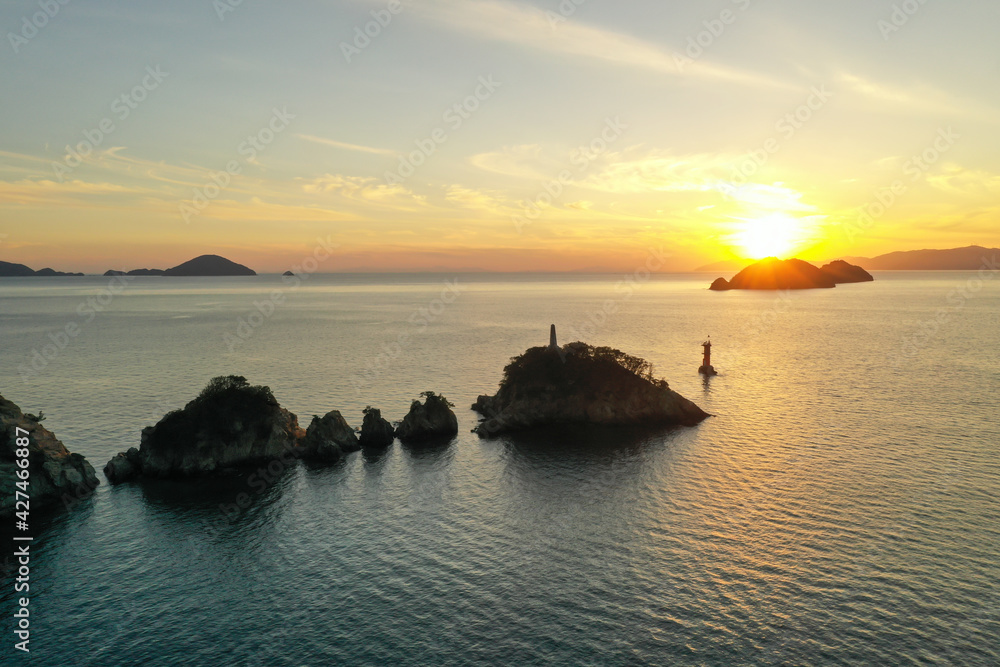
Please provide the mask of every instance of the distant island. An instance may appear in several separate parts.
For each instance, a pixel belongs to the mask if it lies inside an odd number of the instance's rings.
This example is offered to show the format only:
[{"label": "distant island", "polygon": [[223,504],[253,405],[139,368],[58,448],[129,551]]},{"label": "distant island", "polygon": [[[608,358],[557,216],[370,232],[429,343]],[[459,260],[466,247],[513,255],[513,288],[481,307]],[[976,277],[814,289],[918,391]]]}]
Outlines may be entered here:
[{"label": "distant island", "polygon": [[[125,275],[134,276],[172,276],[195,277],[234,276],[253,276],[257,273],[249,268],[218,255],[203,255],[166,270],[160,269],[108,270],[103,275],[108,277]],[[0,261],[0,277],[46,277],[69,276],[84,276],[84,273],[71,273],[56,271],[50,268],[44,268],[36,271],[25,265]]]},{"label": "distant island", "polygon": [[25,265],[0,261],[0,277],[47,277],[70,276],[83,276],[83,273],[69,273],[57,271],[50,268],[44,268],[36,271]]},{"label": "distant island", "polygon": [[[986,261],[993,261],[996,256],[1000,254],[1000,248],[987,248],[976,245],[966,247],[949,249],[934,249],[910,251],[899,251],[877,256],[873,258],[844,256],[840,260],[860,267],[869,271],[894,270],[912,270],[917,271],[940,270],[979,270]],[[739,270],[745,265],[738,260],[726,260],[697,267],[694,272],[722,273]]]},{"label": "distant island", "polygon": [[942,250],[935,249],[893,252],[872,258],[856,257],[843,258],[868,270],[914,270],[918,271],[937,270],[980,270],[987,261],[995,261],[1000,252],[1000,248],[989,248],[974,245],[966,247]]},{"label": "distant island", "polygon": [[124,275],[147,276],[160,275],[164,276],[197,277],[242,276],[249,276],[258,275],[252,269],[217,255],[203,255],[166,270],[156,269],[137,269],[126,272],[113,270],[106,271],[104,276],[117,276]]},{"label": "distant island", "polygon": [[838,284],[874,281],[873,277],[864,269],[841,260],[829,263],[821,268],[799,259],[781,260],[770,256],[745,268],[728,281],[720,277],[711,284],[710,289],[714,291],[724,291],[737,289],[750,290],[775,290],[833,288]]}]

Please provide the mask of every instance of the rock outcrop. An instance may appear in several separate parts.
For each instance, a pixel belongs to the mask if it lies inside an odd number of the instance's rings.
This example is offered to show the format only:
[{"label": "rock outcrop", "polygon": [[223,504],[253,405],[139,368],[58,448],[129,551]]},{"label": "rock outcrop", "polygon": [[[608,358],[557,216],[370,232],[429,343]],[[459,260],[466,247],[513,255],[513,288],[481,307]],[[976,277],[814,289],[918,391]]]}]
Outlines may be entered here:
[{"label": "rock outcrop", "polygon": [[[70,452],[54,434],[40,424],[40,417],[23,413],[17,405],[0,396],[0,517],[12,516],[16,508],[16,491],[26,491],[30,496],[30,505],[32,509],[54,504],[62,500],[65,505],[72,505],[80,499],[89,496],[100,483],[92,466],[82,455]],[[23,481],[17,474],[22,469],[16,462],[26,453],[28,461],[27,485],[16,486]],[[27,437],[27,448],[25,453],[24,441],[18,442],[18,437]],[[18,434],[18,427],[23,430]]]},{"label": "rock outcrop", "polygon": [[836,284],[855,283],[874,281],[874,277],[867,271],[859,266],[851,264],[843,260],[836,260],[823,266],[821,271],[831,277]]},{"label": "rock outcrop", "polygon": [[314,416],[301,443],[303,457],[310,460],[326,462],[335,462],[341,459],[347,453],[358,451],[361,447],[357,436],[339,411],[333,410],[322,417]]},{"label": "rock outcrop", "polygon": [[[300,458],[306,451],[297,442],[307,434],[299,427],[296,415],[281,407],[267,386],[251,386],[242,376],[223,376],[212,379],[201,394],[182,409],[168,413],[154,426],[143,428],[140,447],[117,455],[103,468],[110,482],[116,483],[139,477],[181,477],[207,475],[254,462],[291,454]],[[314,431],[316,441],[322,440],[326,433],[321,419]]]},{"label": "rock outcrop", "polygon": [[395,436],[394,429],[391,423],[382,417],[379,409],[372,408],[369,406],[364,409],[364,416],[360,438],[360,446],[365,450],[384,449],[391,445]]},{"label": "rock outcrop", "polygon": [[562,346],[557,352],[541,347],[531,348],[508,364],[496,396],[480,396],[471,407],[485,418],[475,430],[483,436],[556,424],[647,425],[696,425],[709,415],[692,402],[670,389],[667,381],[654,379],[652,364],[612,348],[590,346],[580,341]]},{"label": "rock outcrop", "polygon": [[454,406],[444,397],[428,390],[420,395],[425,399],[422,404],[417,400],[413,401],[408,413],[397,427],[395,434],[404,443],[451,437],[458,433],[458,424],[456,414],[450,409]]}]

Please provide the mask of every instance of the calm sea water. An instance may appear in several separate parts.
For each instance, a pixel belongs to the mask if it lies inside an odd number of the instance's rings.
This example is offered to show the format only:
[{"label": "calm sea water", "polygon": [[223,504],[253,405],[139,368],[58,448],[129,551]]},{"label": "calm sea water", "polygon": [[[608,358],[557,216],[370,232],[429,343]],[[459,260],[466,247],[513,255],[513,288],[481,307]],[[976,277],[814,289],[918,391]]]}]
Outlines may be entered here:
[{"label": "calm sea water", "polygon": [[[243,480],[100,487],[92,499],[49,519],[33,513],[31,665],[440,665],[493,664],[641,665],[1000,664],[1000,400],[1000,277],[977,284],[972,273],[882,273],[875,283],[796,293],[709,293],[707,275],[675,275],[623,283],[621,276],[457,276],[458,293],[445,287],[455,276],[314,276],[295,289],[273,276],[236,279],[136,278],[111,298],[106,277],[0,280],[0,392],[27,411],[45,410],[49,429],[100,469],[115,452],[138,445],[140,429],[194,397],[212,375],[240,374],[272,391],[301,421],[337,408],[356,426],[367,404],[398,420],[422,390],[440,391],[455,403],[461,431],[453,445],[426,451],[394,447],[377,460],[355,454],[336,468],[290,468],[259,494]],[[698,427],[665,432],[596,430],[483,440],[468,431],[477,423],[468,406],[479,393],[493,393],[508,357],[547,341],[549,323],[557,324],[562,342],[576,338],[645,356],[676,389],[714,415]],[[80,332],[35,375],[17,370],[73,322]],[[705,382],[696,373],[704,337],[711,334],[719,376]],[[229,522],[218,509],[246,490],[253,505]],[[5,611],[2,655],[14,657],[12,623]],[[276,291],[280,301],[268,317],[251,315]],[[0,594],[3,609],[13,612],[10,578]]]}]

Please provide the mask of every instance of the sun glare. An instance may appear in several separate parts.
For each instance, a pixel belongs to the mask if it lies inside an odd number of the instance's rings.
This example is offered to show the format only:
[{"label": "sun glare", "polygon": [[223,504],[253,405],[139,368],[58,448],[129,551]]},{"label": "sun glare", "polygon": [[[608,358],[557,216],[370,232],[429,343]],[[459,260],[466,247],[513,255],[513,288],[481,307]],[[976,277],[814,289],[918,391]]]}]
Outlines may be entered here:
[{"label": "sun glare", "polygon": [[746,257],[756,260],[771,256],[782,258],[788,258],[802,241],[804,232],[801,220],[782,213],[775,213],[764,217],[744,220],[739,230],[733,235],[733,242],[743,250]]}]

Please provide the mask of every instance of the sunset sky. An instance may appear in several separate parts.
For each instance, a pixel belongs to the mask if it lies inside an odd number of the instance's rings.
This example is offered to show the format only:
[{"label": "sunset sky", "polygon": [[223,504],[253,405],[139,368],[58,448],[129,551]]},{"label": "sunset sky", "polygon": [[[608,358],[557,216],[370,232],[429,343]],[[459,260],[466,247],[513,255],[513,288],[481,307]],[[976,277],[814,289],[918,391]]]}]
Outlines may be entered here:
[{"label": "sunset sky", "polygon": [[100,1],[0,1],[4,43],[0,50],[0,260],[77,271],[172,266],[201,253],[219,253],[262,272],[287,270],[329,236],[338,251],[320,270],[633,270],[655,249],[670,255],[664,270],[684,270],[720,260],[776,254],[819,260],[911,249],[1000,244],[1000,4],[993,0],[951,2],[750,0],[708,2],[575,0],[527,2],[454,0],[263,3],[259,0]]}]

